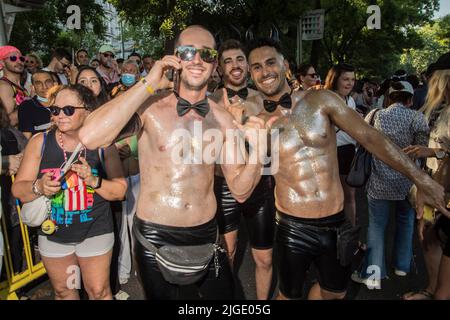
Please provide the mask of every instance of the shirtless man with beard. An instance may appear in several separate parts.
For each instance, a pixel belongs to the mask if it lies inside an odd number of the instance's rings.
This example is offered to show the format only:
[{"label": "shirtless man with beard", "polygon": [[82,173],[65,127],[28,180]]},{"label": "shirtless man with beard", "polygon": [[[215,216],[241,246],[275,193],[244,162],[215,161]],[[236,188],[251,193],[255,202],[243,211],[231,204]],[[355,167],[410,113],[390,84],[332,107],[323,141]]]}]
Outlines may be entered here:
[{"label": "shirtless man with beard", "polygon": [[[215,243],[217,235],[216,204],[213,187],[214,173],[214,164],[219,155],[210,162],[205,161],[190,163],[178,162],[177,156],[185,159],[184,150],[180,150],[178,136],[174,137],[174,133],[180,130],[189,133],[188,152],[198,148],[203,151],[208,143],[205,132],[219,131],[223,136],[219,153],[229,155],[236,159],[235,145],[240,142],[234,138],[229,140],[224,131],[236,129],[231,114],[206,97],[207,82],[217,64],[217,53],[214,38],[210,32],[201,26],[190,26],[181,33],[175,42],[175,56],[166,56],[157,62],[145,78],[122,95],[104,105],[89,116],[80,132],[80,140],[90,149],[110,145],[116,140],[132,135],[138,135],[139,162],[141,177],[141,185],[134,228],[147,240],[157,247],[164,245],[187,246]],[[186,286],[173,285],[164,279],[158,267],[154,254],[143,246],[142,242],[136,241],[135,254],[138,270],[148,299],[175,299],[186,298],[183,293],[191,293],[187,298],[229,299],[233,297],[233,282],[230,268],[225,253],[219,252],[219,273],[217,278],[213,258],[206,276],[195,284]],[[261,164],[247,164],[225,163],[221,167],[228,185],[234,197],[241,203],[248,198],[259,181]],[[169,92],[153,94],[154,90],[169,88],[169,82],[165,75],[170,68],[180,71],[180,83],[178,92]],[[264,121],[252,116],[248,127],[259,129],[264,126]],[[251,148],[250,157],[257,149]],[[253,148],[256,142],[248,141]]]},{"label": "shirtless man with beard", "polygon": [[[260,181],[249,199],[241,204],[234,199],[219,167],[217,165],[214,185],[217,202],[217,216],[220,233],[224,235],[225,244],[232,269],[238,241],[238,232],[241,216],[245,219],[250,244],[255,262],[256,296],[259,300],[268,299],[269,292],[272,280],[272,256],[275,226],[275,211],[273,187],[273,177],[266,175],[262,176]],[[232,39],[223,42],[219,49],[219,71],[222,75],[225,90],[217,90],[211,98],[221,104],[225,93],[231,104],[227,109],[239,108],[243,110],[249,105],[245,101],[261,95],[256,91],[247,87],[247,81],[249,68],[246,55],[246,49],[239,41]]]},{"label": "shirtless man with beard", "polygon": [[348,223],[343,212],[343,193],[338,170],[335,125],[349,134],[375,156],[413,181],[418,188],[417,216],[422,217],[424,204],[428,204],[442,212],[450,213],[445,208],[443,188],[417,167],[404,153],[382,134],[370,126],[354,111],[346,106],[344,101],[336,94],[327,90],[316,90],[304,92],[291,92],[285,77],[286,66],[279,45],[268,39],[263,39],[254,43],[249,53],[249,61],[251,77],[263,97],[253,101],[255,106],[263,105],[259,117],[264,118],[275,115],[281,116],[271,127],[279,130],[279,170],[274,176],[276,181],[275,194],[277,213],[277,226],[276,243],[278,255],[279,285],[280,291],[277,299],[301,299],[307,270],[313,262],[318,272],[318,283],[314,284],[308,295],[308,299],[344,299],[351,272],[350,265],[342,266],[337,256],[337,229]]}]

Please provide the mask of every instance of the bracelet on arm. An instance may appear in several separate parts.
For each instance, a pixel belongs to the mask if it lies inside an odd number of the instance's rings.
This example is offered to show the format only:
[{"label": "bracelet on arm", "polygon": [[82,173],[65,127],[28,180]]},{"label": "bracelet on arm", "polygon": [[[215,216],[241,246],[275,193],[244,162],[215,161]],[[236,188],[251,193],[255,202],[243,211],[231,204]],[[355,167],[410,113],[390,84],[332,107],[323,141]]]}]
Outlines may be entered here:
[{"label": "bracelet on arm", "polygon": [[37,179],[33,182],[32,187],[32,192],[39,197],[42,196],[43,196],[43,194],[39,189],[37,185],[38,179]]},{"label": "bracelet on arm", "polygon": [[153,95],[155,91],[151,85],[147,82],[145,78],[142,78],[141,81],[144,85],[147,91],[152,95]]}]

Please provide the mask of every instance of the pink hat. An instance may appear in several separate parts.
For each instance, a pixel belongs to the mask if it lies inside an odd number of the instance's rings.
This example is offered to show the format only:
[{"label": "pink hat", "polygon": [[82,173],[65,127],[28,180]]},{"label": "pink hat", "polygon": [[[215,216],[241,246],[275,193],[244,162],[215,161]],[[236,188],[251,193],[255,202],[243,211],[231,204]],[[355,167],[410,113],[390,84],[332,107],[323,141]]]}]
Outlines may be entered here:
[{"label": "pink hat", "polygon": [[19,52],[20,55],[22,55],[20,51],[20,50],[13,46],[8,46],[8,45],[6,46],[1,46],[0,49],[0,60],[3,60],[7,58],[10,53],[15,52]]}]

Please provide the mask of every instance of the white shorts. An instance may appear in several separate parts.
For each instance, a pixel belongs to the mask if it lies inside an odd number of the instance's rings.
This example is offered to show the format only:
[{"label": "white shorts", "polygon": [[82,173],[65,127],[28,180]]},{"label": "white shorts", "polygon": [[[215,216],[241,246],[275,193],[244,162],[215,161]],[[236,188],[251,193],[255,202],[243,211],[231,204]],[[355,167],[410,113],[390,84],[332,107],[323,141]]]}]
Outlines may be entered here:
[{"label": "white shorts", "polygon": [[59,258],[75,254],[79,257],[91,257],[103,255],[112,250],[114,243],[114,235],[112,232],[105,234],[85,239],[85,240],[79,243],[59,243],[47,240],[47,236],[39,235],[38,241],[39,251],[42,256],[50,258]]}]

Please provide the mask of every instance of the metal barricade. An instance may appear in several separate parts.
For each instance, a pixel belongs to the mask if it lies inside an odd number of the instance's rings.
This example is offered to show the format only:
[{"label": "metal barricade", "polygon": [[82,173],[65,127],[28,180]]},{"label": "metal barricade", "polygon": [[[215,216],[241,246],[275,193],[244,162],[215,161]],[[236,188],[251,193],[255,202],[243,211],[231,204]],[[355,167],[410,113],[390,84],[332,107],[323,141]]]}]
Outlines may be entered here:
[{"label": "metal barricade", "polygon": [[[0,283],[0,300],[19,300],[16,291],[33,281],[46,274],[46,271],[42,261],[35,264],[33,260],[32,250],[27,226],[23,224],[20,215],[20,206],[17,201],[17,208],[19,216],[21,234],[23,243],[26,265],[26,269],[18,273],[14,271],[10,244],[9,241],[8,232],[5,219],[2,216],[1,223],[1,227],[3,231],[4,239],[4,261],[7,279]],[[12,181],[14,182],[14,177],[12,177]]]}]

